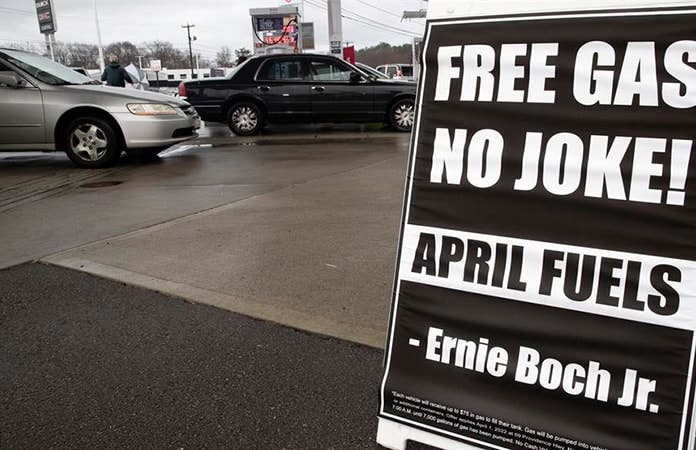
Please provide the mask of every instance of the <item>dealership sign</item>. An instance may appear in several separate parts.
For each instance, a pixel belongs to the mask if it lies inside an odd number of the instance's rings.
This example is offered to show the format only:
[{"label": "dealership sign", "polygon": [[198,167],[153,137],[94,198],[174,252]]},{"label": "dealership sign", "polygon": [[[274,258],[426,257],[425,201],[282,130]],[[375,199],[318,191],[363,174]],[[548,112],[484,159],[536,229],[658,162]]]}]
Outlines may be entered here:
[{"label": "dealership sign", "polygon": [[57,32],[57,25],[55,17],[55,13],[53,7],[53,0],[35,0],[35,6],[36,8],[40,32],[44,34],[51,34]]},{"label": "dealership sign", "polygon": [[507,449],[694,450],[694,388],[696,313],[696,163],[694,114],[696,106],[696,7],[537,13],[465,17],[428,21],[404,211],[380,408],[380,442],[400,442],[388,433],[418,432],[464,448]]}]

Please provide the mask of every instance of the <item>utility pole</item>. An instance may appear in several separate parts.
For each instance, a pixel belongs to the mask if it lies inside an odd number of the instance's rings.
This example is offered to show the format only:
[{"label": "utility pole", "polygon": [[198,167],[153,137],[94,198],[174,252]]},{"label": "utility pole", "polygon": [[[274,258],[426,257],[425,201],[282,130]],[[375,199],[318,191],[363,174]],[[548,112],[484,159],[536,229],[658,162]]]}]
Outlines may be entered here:
[{"label": "utility pole", "polygon": [[138,58],[139,62],[139,68],[142,69],[142,60],[143,56],[141,55],[137,55],[136,57]]},{"label": "utility pole", "polygon": [[[194,77],[194,65],[193,61],[192,44],[192,39],[190,31],[191,27],[192,28],[196,26],[193,24],[188,24],[188,21],[187,24],[180,27],[188,29],[187,30],[188,37],[189,53],[190,58],[191,76],[192,80]],[[193,40],[195,40],[196,39],[194,35]]]},{"label": "utility pole", "polygon": [[342,17],[341,0],[328,0],[327,7],[328,5],[328,18],[329,30],[330,50],[331,54],[342,55]]}]

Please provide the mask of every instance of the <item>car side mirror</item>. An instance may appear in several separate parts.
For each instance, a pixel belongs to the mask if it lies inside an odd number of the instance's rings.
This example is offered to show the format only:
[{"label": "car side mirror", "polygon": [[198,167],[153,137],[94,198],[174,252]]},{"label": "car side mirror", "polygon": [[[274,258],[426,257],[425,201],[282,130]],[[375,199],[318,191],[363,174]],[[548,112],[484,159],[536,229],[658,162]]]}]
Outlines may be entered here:
[{"label": "car side mirror", "polygon": [[0,85],[4,85],[11,88],[20,88],[25,86],[25,81],[13,72],[2,72],[0,75]]},{"label": "car side mirror", "polygon": [[351,72],[350,78],[350,82],[355,84],[360,83],[364,81],[364,79],[361,75],[356,72]]}]

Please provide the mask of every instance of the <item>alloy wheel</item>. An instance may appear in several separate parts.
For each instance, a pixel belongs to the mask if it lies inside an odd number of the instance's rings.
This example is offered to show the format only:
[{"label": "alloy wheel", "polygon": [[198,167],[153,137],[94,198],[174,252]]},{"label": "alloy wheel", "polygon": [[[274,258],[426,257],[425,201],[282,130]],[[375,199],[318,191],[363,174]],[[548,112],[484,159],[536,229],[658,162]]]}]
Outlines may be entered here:
[{"label": "alloy wheel", "polygon": [[231,115],[231,121],[234,128],[244,132],[249,132],[257,128],[259,121],[257,112],[252,108],[248,106],[241,106],[236,108]]},{"label": "alloy wheel", "polygon": [[70,149],[78,157],[86,161],[98,161],[105,155],[108,149],[109,142],[104,130],[94,124],[86,123],[78,126],[73,130],[69,138]]},{"label": "alloy wheel", "polygon": [[414,104],[411,102],[401,102],[394,108],[393,113],[393,121],[399,128],[404,129],[409,129],[413,126],[414,122]]}]

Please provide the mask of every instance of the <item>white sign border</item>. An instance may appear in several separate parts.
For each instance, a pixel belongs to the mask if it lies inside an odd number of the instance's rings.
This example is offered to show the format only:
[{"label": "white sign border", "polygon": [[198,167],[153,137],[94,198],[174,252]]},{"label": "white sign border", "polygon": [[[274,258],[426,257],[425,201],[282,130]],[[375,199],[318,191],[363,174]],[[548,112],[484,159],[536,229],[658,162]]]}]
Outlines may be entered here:
[{"label": "white sign border", "polygon": [[[380,416],[392,418],[401,423],[408,423],[422,429],[430,429],[440,435],[449,435],[462,440],[469,441],[483,447],[498,450],[506,450],[505,448],[413,421],[384,412],[386,382],[389,376],[399,299],[401,286],[400,265],[404,228],[408,225],[414,176],[420,131],[425,80],[427,76],[428,62],[424,57],[422,74],[418,88],[418,99],[416,125],[411,144],[411,154],[412,158],[409,163],[410,170],[406,182],[406,194],[402,210],[404,211],[401,223],[396,265],[395,285],[392,290],[394,296],[390,313],[390,327],[386,349],[385,368],[380,391]],[[429,48],[431,35],[433,26],[474,23],[486,23],[577,18],[610,17],[648,16],[665,15],[696,14],[696,9],[676,9],[660,6],[643,10],[621,10],[598,12],[571,12],[555,14],[550,10],[549,14],[533,15],[494,16],[471,19],[441,19],[427,22],[426,38],[423,50],[425,56]],[[691,387],[693,375],[693,369],[696,356],[696,332],[691,351],[690,371],[687,381],[687,395],[685,399],[684,413],[678,450],[696,450],[696,439],[692,439],[687,449],[683,447],[685,433],[688,416],[687,411],[691,398],[692,392]],[[695,403],[691,423],[690,437],[696,437],[696,405]]]}]

